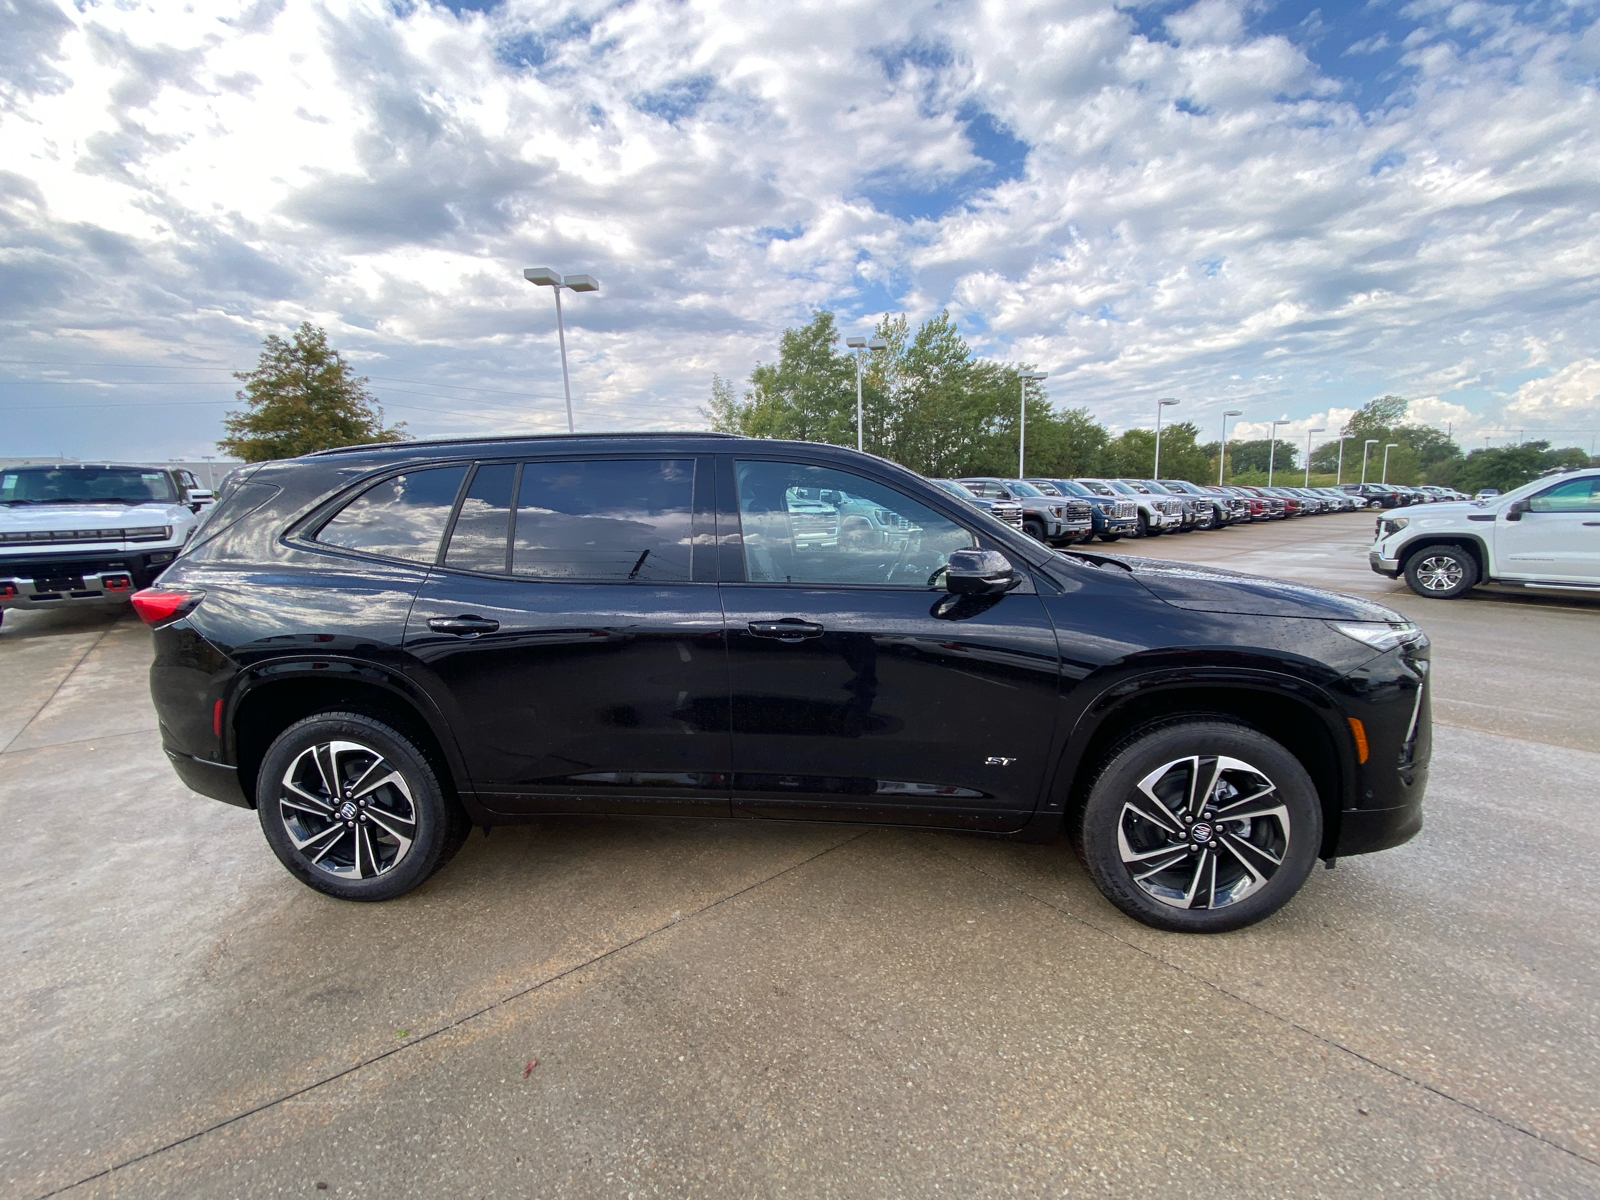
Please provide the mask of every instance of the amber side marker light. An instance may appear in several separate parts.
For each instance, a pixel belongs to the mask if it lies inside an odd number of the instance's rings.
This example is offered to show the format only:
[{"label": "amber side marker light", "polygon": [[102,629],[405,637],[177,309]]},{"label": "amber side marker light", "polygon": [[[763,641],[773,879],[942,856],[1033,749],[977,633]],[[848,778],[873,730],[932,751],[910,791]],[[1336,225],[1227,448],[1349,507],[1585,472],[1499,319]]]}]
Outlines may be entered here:
[{"label": "amber side marker light", "polygon": [[152,626],[172,620],[189,612],[204,598],[204,592],[173,589],[147,588],[134,593],[130,598],[134,609],[145,623]]},{"label": "amber side marker light", "polygon": [[1369,745],[1362,721],[1356,718],[1348,718],[1348,722],[1355,740],[1358,753],[1358,762],[1364,764],[1369,758]]}]

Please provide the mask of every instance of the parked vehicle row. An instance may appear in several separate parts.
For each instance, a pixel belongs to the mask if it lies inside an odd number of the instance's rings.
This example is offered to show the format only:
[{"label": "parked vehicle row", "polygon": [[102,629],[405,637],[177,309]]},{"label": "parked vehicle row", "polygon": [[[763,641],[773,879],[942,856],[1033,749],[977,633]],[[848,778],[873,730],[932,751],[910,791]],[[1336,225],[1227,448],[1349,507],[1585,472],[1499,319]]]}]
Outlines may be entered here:
[{"label": "parked vehicle row", "polygon": [[[1237,929],[1278,910],[1322,860],[1398,846],[1419,831],[1431,744],[1427,637],[1398,613],[1371,601],[1206,567],[1049,549],[954,490],[867,454],[813,443],[665,434],[415,442],[330,451],[242,469],[183,554],[133,604],[155,632],[150,684],[164,750],[181,780],[200,793],[254,810],[268,844],[296,879],[333,897],[376,902],[414,889],[449,859],[470,830],[564,814],[617,814],[878,823],[1049,840],[1066,831],[1106,896],[1131,916],[1160,928],[1198,933]],[[1108,520],[1133,496],[1179,505],[1201,497],[1111,487]],[[1069,523],[1080,496],[1037,489],[1050,520]]]},{"label": "parked vehicle row", "polygon": [[1390,486],[1372,496],[1342,488],[1262,487],[1239,485],[1202,485],[1175,479],[1147,480],[1128,478],[1030,478],[972,477],[934,482],[981,508],[1015,506],[1015,516],[1001,516],[1038,540],[1058,548],[1099,539],[1110,543],[1125,537],[1152,537],[1163,533],[1222,529],[1234,524],[1434,500],[1446,489],[1406,489],[1404,495]]}]

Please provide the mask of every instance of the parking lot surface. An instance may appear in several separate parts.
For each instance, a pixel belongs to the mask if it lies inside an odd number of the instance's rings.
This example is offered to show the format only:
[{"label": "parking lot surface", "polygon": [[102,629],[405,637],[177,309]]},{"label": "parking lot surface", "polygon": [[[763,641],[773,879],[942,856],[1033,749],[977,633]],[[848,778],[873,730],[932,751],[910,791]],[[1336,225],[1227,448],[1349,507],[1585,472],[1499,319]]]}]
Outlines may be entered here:
[{"label": "parking lot surface", "polygon": [[1600,847],[1600,603],[1483,589],[1458,602],[1425,601],[1366,569],[1372,516],[1352,513],[1096,548],[1211,563],[1382,598],[1423,625],[1435,644],[1436,755],[1425,831],[1404,848],[1319,869],[1289,908],[1253,929],[1207,939],[1161,933],[1131,922],[1102,900],[1068,849],[941,834],[741,821],[554,820],[475,836],[453,863],[419,891],[389,905],[342,904],[301,887],[271,857],[252,814],[187,793],[162,758],[144,678],[151,639],[134,617],[18,612],[0,630],[0,794],[5,1055],[0,1103],[0,1194],[19,1197],[353,1195],[591,1196],[1284,1195],[1590,1196],[1600,1192],[1600,911],[1591,877]]}]

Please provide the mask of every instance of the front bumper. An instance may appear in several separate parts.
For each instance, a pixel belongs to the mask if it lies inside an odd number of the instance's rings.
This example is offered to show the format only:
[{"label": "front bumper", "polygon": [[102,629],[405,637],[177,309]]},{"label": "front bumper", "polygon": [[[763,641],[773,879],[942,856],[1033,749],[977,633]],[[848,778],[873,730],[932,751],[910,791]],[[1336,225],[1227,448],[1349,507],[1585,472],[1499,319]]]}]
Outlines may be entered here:
[{"label": "front bumper", "polygon": [[155,546],[135,552],[68,555],[33,559],[8,557],[0,561],[0,607],[34,609],[119,605],[126,602],[134,591],[150,586],[182,550],[182,546]]},{"label": "front bumper", "polygon": [[1399,558],[1385,558],[1379,548],[1373,548],[1369,553],[1369,566],[1376,573],[1392,578],[1397,578],[1401,570]]}]

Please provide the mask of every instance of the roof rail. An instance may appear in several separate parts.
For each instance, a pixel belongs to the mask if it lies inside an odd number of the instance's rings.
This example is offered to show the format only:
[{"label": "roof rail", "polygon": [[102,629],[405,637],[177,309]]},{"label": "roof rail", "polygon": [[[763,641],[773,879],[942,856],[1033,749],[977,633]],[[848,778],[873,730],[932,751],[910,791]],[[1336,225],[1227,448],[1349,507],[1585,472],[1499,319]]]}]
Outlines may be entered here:
[{"label": "roof rail", "polygon": [[648,438],[681,438],[686,437],[735,439],[740,435],[702,431],[620,431],[559,434],[444,438],[358,444],[310,452],[302,457],[320,457],[384,449],[404,449],[434,446],[466,445],[492,443],[548,442],[552,441]]}]

